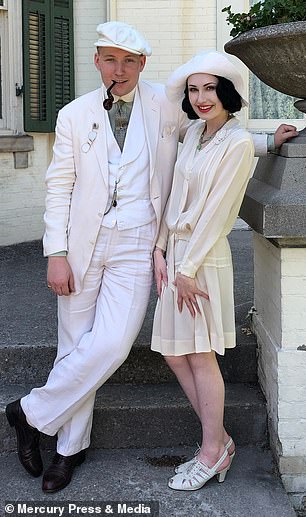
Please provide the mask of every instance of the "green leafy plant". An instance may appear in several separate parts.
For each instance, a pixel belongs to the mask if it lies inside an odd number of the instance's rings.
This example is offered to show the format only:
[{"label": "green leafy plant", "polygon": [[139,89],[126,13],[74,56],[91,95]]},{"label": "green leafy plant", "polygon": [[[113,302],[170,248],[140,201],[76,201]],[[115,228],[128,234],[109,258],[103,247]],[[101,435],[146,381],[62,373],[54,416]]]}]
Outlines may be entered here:
[{"label": "green leafy plant", "polygon": [[242,33],[253,29],[270,25],[306,20],[306,2],[303,0],[264,0],[256,3],[251,7],[248,13],[232,13],[232,6],[225,7],[222,11],[228,13],[227,21],[229,25],[233,25],[230,35],[234,37]]}]

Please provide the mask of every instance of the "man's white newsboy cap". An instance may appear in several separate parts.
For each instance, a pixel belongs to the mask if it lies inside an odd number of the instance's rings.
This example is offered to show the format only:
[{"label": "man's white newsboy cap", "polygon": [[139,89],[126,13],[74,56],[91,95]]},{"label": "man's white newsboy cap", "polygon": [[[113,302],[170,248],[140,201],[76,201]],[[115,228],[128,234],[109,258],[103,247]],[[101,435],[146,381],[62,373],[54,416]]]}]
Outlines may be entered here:
[{"label": "man's white newsboy cap", "polygon": [[97,30],[96,28],[99,38],[95,45],[97,47],[110,47],[122,49],[138,55],[150,56],[152,52],[150,46],[141,34],[133,27],[125,23],[116,21],[112,21],[97,25]]},{"label": "man's white newsboy cap", "polygon": [[166,85],[166,92],[169,99],[174,102],[183,100],[184,96],[184,91],[186,87],[186,82],[189,76],[198,73],[204,73],[213,75],[223,77],[231,81],[241,98],[243,107],[248,105],[248,104],[245,98],[243,79],[239,71],[233,63],[228,58],[224,53],[213,51],[206,51],[198,54],[175,70],[170,76]]}]

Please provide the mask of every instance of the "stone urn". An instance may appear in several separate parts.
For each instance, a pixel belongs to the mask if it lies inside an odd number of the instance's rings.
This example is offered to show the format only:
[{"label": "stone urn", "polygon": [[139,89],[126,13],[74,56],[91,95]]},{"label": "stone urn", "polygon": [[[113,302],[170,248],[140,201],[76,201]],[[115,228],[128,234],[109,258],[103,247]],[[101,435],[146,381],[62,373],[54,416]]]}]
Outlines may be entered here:
[{"label": "stone urn", "polygon": [[244,33],[234,38],[225,44],[224,48],[227,53],[234,55],[240,59],[259,79],[269,86],[283,93],[303,100],[296,101],[295,106],[301,111],[306,112],[306,21],[288,23],[273,25],[251,30]]}]

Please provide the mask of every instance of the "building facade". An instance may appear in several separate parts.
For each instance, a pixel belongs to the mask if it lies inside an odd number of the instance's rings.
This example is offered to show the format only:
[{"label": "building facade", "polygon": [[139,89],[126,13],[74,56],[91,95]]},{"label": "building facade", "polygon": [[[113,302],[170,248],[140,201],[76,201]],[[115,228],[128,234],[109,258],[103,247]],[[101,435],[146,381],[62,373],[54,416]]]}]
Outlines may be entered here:
[{"label": "building facade", "polygon": [[[100,77],[93,64],[95,30],[98,23],[115,19],[129,23],[145,34],[153,49],[153,54],[148,60],[143,77],[156,82],[164,82],[173,69],[202,49],[212,49],[223,50],[223,45],[229,38],[229,29],[222,8],[228,5],[229,0],[147,0],[38,0],[0,0],[0,217],[0,245],[7,245],[41,238],[43,231],[43,217],[45,192],[44,175],[51,158],[56,114],[59,108],[73,98],[100,86]],[[273,130],[279,122],[274,119],[250,118],[248,112],[244,109],[243,122],[252,129]],[[247,10],[249,0],[235,0],[233,7],[238,11]],[[248,81],[248,71],[241,65],[244,75]]]}]

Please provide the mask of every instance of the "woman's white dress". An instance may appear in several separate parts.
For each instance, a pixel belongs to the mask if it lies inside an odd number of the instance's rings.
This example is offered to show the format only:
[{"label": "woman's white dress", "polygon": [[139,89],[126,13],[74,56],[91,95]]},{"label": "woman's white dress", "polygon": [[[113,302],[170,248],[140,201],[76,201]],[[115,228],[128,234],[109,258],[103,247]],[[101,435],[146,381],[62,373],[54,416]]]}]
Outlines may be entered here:
[{"label": "woman's white dress", "polygon": [[[168,287],[164,286],[155,311],[151,349],[164,355],[182,355],[190,353],[214,351],[223,355],[226,348],[233,348],[235,344],[235,331],[233,285],[233,270],[230,249],[227,238],[236,220],[250,176],[254,154],[252,138],[239,124],[236,118],[232,118],[218,131],[213,139],[200,151],[196,149],[203,126],[201,119],[190,127],[185,137],[181,152],[176,163],[172,188],[156,246],[167,251]],[[209,300],[196,296],[201,312],[193,319],[184,302],[183,311],[179,313],[177,305],[177,291],[173,283],[177,272],[196,279],[198,287],[209,295]]]}]

